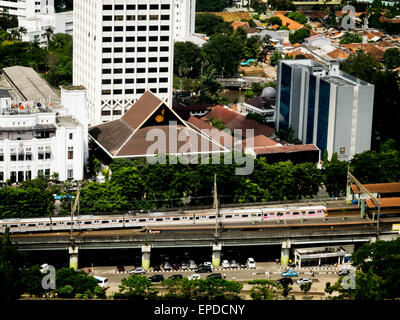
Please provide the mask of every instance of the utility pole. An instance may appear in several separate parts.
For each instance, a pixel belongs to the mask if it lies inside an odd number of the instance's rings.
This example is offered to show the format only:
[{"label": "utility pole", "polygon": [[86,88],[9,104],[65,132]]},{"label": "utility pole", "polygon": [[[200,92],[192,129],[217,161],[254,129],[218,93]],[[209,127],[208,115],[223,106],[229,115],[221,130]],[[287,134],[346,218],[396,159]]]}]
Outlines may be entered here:
[{"label": "utility pole", "polygon": [[218,225],[219,211],[218,200],[217,191],[216,174],[214,174],[214,206],[216,211],[215,226],[215,241],[218,242]]}]

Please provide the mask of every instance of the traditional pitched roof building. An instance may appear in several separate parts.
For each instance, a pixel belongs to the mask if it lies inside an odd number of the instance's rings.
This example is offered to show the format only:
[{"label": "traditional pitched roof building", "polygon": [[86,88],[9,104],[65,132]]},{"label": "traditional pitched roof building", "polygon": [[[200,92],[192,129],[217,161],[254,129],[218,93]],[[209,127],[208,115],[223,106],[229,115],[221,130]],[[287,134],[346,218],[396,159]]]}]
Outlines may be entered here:
[{"label": "traditional pitched roof building", "polygon": [[188,155],[222,153],[229,152],[229,150],[218,143],[205,133],[199,129],[189,125],[172,110],[166,102],[147,90],[140,99],[126,112],[122,118],[95,126],[89,128],[89,135],[94,142],[112,159],[119,158],[141,158],[158,154],[181,155]]}]

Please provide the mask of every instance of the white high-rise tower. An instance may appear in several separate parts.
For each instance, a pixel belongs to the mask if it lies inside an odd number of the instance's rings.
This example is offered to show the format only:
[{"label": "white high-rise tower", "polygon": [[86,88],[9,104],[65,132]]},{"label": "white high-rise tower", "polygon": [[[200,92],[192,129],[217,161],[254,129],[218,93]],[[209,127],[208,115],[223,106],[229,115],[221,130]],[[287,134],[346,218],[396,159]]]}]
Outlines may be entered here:
[{"label": "white high-rise tower", "polygon": [[172,95],[174,28],[174,0],[74,0],[74,30],[73,85],[84,85],[87,89],[87,94],[89,113],[89,126],[120,118],[134,103],[148,89],[169,103],[172,103]]}]

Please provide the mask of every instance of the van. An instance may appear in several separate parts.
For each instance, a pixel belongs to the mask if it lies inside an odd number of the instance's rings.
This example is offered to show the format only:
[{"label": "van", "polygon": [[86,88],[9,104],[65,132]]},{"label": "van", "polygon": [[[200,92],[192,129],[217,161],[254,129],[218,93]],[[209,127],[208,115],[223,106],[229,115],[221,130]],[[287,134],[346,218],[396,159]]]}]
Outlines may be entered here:
[{"label": "van", "polygon": [[189,260],[189,269],[192,270],[196,269],[197,266],[196,265],[194,261],[193,260]]},{"label": "van", "polygon": [[252,259],[251,257],[247,259],[247,267],[251,269],[256,269],[256,264],[253,258]]},{"label": "van", "polygon": [[103,277],[96,276],[92,276],[97,280],[98,283],[103,289],[107,289],[109,287],[108,283],[108,279]]}]

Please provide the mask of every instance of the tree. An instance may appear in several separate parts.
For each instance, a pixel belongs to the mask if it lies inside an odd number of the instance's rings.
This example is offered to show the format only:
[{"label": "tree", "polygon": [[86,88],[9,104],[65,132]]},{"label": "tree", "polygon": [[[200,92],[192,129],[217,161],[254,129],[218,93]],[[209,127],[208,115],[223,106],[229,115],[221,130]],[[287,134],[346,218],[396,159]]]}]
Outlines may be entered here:
[{"label": "tree", "polygon": [[289,35],[289,39],[292,44],[296,43],[300,43],[304,42],[304,39],[310,36],[310,30],[307,28],[302,28]]},{"label": "tree", "polygon": [[346,190],[347,173],[348,167],[348,163],[344,161],[339,161],[336,153],[332,154],[331,162],[330,160],[326,166],[324,163],[323,177],[323,181],[327,191],[330,196],[340,197],[345,194]]},{"label": "tree", "polygon": [[303,283],[300,285],[300,289],[306,294],[310,291],[312,283],[310,282],[305,282],[307,283]]},{"label": "tree", "polygon": [[202,33],[210,36],[218,33],[233,34],[233,29],[229,22],[225,22],[223,18],[214,14],[208,13],[196,14],[195,29],[196,33]]},{"label": "tree", "polygon": [[306,24],[308,20],[307,18],[304,14],[297,12],[290,12],[288,15],[287,14],[288,18],[293,20],[301,24]]},{"label": "tree", "polygon": [[62,268],[56,271],[56,279],[57,287],[56,291],[60,297],[64,297],[69,298],[74,297],[78,295],[86,295],[87,298],[90,298],[94,296],[96,287],[99,287],[97,280],[93,277],[83,272],[78,272],[71,268]]},{"label": "tree", "polygon": [[276,289],[279,287],[276,282],[269,280],[264,279],[260,279],[256,280],[251,280],[247,283],[253,285],[251,289],[250,290],[250,297],[254,300],[275,300],[277,297],[276,293]]},{"label": "tree", "polygon": [[210,38],[209,42],[203,46],[203,50],[205,58],[216,70],[219,75],[225,74],[230,75],[235,74],[240,64],[241,57],[242,51],[241,53],[240,43],[236,37],[232,37],[228,35],[220,34],[216,34]]},{"label": "tree", "polygon": [[189,71],[187,74],[188,77],[195,78],[200,76],[201,70],[201,66],[202,58],[201,49],[195,44],[191,42],[187,41],[188,42],[175,42],[174,49],[174,73],[178,74],[179,69],[183,67],[188,69]]},{"label": "tree", "polygon": [[224,10],[226,6],[226,1],[224,0],[196,0],[196,11],[199,12],[220,12]]},{"label": "tree", "polygon": [[355,33],[351,32],[346,32],[343,37],[340,41],[340,44],[358,43],[361,43],[362,41],[362,37],[359,35]]},{"label": "tree", "polygon": [[400,50],[397,48],[389,48],[385,50],[384,55],[383,57],[386,68],[390,70],[398,68],[400,65]]},{"label": "tree", "polygon": [[119,294],[115,297],[122,298],[133,300],[138,300],[153,299],[157,296],[157,291],[155,290],[151,281],[147,277],[140,275],[132,274],[127,278],[121,279],[121,284],[119,287]]},{"label": "tree", "polygon": [[6,228],[0,244],[0,301],[14,301],[18,299],[24,291],[23,284],[21,280],[23,277],[23,273],[21,268],[24,256],[21,252],[18,251],[18,246],[11,243],[9,232],[9,228]]},{"label": "tree", "polygon": [[398,267],[400,260],[400,239],[389,241],[384,241],[380,240],[370,244],[365,244],[352,254],[351,258],[353,266],[357,269],[354,280],[355,288],[344,288],[342,285],[342,277],[332,286],[326,289],[330,293],[336,291],[340,293],[338,299],[367,300],[379,300],[396,299],[400,298],[400,271]]}]

